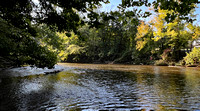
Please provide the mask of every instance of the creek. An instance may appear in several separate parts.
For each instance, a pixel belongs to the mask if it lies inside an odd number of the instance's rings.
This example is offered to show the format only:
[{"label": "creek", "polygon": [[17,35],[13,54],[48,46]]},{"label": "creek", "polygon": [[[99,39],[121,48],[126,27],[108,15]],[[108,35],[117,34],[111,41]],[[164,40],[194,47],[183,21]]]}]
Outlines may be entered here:
[{"label": "creek", "polygon": [[52,74],[43,74],[44,70],[48,72],[48,69],[40,69],[27,67],[4,70],[0,71],[0,110],[2,111],[6,110],[13,111],[31,111],[29,110],[42,111],[44,110],[49,111],[82,110],[128,110],[180,110],[189,110],[200,111],[200,68],[171,67],[161,66],[129,65],[119,65],[115,64],[111,65],[107,64],[86,64],[64,63],[59,63],[56,68],[65,70],[58,73]]}]

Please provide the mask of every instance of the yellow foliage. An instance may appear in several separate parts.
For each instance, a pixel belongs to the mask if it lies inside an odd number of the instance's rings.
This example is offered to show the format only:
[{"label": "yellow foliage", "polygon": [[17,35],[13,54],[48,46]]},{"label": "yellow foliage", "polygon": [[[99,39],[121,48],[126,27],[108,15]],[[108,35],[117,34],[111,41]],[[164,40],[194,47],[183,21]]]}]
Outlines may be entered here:
[{"label": "yellow foliage", "polygon": [[151,39],[155,41],[157,41],[161,39],[159,37],[155,37]]},{"label": "yellow foliage", "polygon": [[187,28],[189,29],[192,34],[192,40],[195,40],[199,38],[200,36],[200,27],[192,25],[190,22],[188,25],[187,23]]},{"label": "yellow foliage", "polygon": [[173,22],[169,23],[166,25],[169,30],[173,29],[176,25],[177,27],[178,22]]},{"label": "yellow foliage", "polygon": [[138,32],[135,39],[139,39],[145,36],[149,31],[150,27],[149,28],[148,24],[146,24],[142,21],[140,25],[139,25],[137,29],[138,31]]},{"label": "yellow foliage", "polygon": [[65,52],[66,51],[61,50],[59,54],[58,55],[59,59],[63,61],[64,61],[65,57],[67,56]]},{"label": "yellow foliage", "polygon": [[159,8],[158,12],[159,11],[158,15],[155,17],[154,17],[152,21],[149,22],[151,23],[154,30],[153,36],[154,35],[155,36],[154,40],[157,41],[161,38],[164,37],[164,33],[163,35],[162,31],[165,27],[164,23],[165,23],[164,19],[167,15],[166,16],[166,11],[164,10],[160,10]]},{"label": "yellow foliage", "polygon": [[144,47],[147,42],[148,41],[137,41],[136,45],[136,49],[140,51],[140,50],[144,48]]},{"label": "yellow foliage", "polygon": [[145,45],[147,42],[148,41],[145,37],[150,31],[151,29],[148,24],[146,24],[142,21],[140,25],[139,25],[137,29],[138,31],[136,35],[135,41],[136,40],[137,40],[136,44],[136,48],[137,50],[141,50]]},{"label": "yellow foliage", "polygon": [[[152,39],[155,41],[157,41],[166,36],[176,37],[178,33],[177,33],[173,30],[172,30],[176,25],[177,27],[178,22],[176,21],[166,24],[168,23],[165,20],[165,18],[167,15],[168,14],[176,13],[172,10],[164,10],[158,9],[158,13],[156,17],[154,17],[152,21],[149,22],[151,23],[154,30],[153,36],[154,34],[155,38]],[[167,28],[167,32],[163,30],[166,30]]]},{"label": "yellow foliage", "polygon": [[200,27],[195,27],[194,32],[192,38],[194,40],[199,38],[200,36]]},{"label": "yellow foliage", "polygon": [[186,27],[190,30],[192,30],[190,31],[194,30],[195,27],[190,23],[188,23]]},{"label": "yellow foliage", "polygon": [[159,15],[157,16],[161,19],[166,19],[164,18],[168,15],[166,14],[170,12],[167,10],[161,10],[159,7],[158,11]]},{"label": "yellow foliage", "polygon": [[61,39],[63,44],[62,44],[64,49],[59,52],[58,57],[61,59],[59,60],[63,60],[67,58],[69,56],[67,55],[74,54],[79,54],[83,52],[84,52],[84,47],[79,47],[81,46],[76,45],[78,40],[79,39],[77,35],[74,35],[76,34],[72,32],[70,33],[71,35],[70,37],[66,36],[65,32],[59,33],[61,32],[57,32],[57,34]]},{"label": "yellow foliage", "polygon": [[[179,18],[180,17],[176,17],[172,22],[168,22],[164,19],[167,17],[168,13],[170,15],[178,13],[172,10],[164,10],[158,9],[158,13],[157,14],[149,23],[151,25],[148,25],[143,22],[142,21],[139,27],[138,25],[138,32],[136,36],[137,43],[136,48],[137,50],[141,50],[150,40],[148,39],[151,39],[155,41],[156,42],[163,38],[166,38],[162,40],[168,40],[164,42],[172,48],[179,46],[182,47],[179,45],[185,46],[189,40],[194,40],[199,38],[200,36],[200,27],[195,26],[191,24],[188,24],[187,27],[191,32],[190,32],[187,30],[185,30],[185,27]],[[154,37],[148,38],[148,35],[150,31],[154,33],[153,34]],[[176,42],[177,40],[183,42],[181,45],[179,42]]]},{"label": "yellow foliage", "polygon": [[185,29],[184,31],[180,31],[180,34],[181,36],[188,35],[188,33]]},{"label": "yellow foliage", "polygon": [[164,20],[158,17],[156,17],[149,23],[151,23],[153,27],[157,30],[159,30],[165,27],[164,24]]},{"label": "yellow foliage", "polygon": [[67,52],[68,50],[69,54],[80,54],[83,48],[84,50],[84,47],[81,47],[77,45],[72,44],[72,46],[71,44],[68,48],[67,46]]},{"label": "yellow foliage", "polygon": [[173,39],[174,38],[178,36],[178,33],[176,31],[172,30],[171,31],[169,30],[168,29],[166,34],[169,35],[167,36]]},{"label": "yellow foliage", "polygon": [[61,39],[63,44],[68,44],[70,40],[69,41],[69,37],[67,37],[65,33],[67,32],[64,32],[60,33],[62,32],[57,32],[57,34]]}]

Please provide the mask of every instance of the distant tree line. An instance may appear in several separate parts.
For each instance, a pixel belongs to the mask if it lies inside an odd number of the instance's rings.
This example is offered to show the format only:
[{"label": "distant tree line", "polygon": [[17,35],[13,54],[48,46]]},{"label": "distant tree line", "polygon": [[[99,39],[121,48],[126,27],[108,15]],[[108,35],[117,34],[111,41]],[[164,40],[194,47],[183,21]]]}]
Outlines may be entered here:
[{"label": "distant tree line", "polygon": [[[108,13],[100,13],[99,17],[100,27],[98,28],[92,28],[88,25],[83,26],[78,29],[78,35],[72,34],[68,37],[64,37],[72,40],[68,41],[68,45],[65,45],[66,49],[64,53],[60,55],[62,61],[71,62],[76,62],[109,63],[118,63],[141,64],[148,64],[167,65],[172,64],[181,60],[186,61],[182,58],[185,57],[187,52],[193,48],[191,46],[193,41],[199,39],[200,35],[200,27],[189,22],[183,19],[178,16],[172,21],[167,21],[165,18],[169,15],[176,13],[179,14],[173,10],[166,10],[158,9],[153,18],[147,22],[140,20],[136,14],[131,11],[124,11],[120,9],[117,11],[112,11]],[[191,10],[190,15],[190,19],[195,19],[196,16],[193,14],[194,10]]]}]

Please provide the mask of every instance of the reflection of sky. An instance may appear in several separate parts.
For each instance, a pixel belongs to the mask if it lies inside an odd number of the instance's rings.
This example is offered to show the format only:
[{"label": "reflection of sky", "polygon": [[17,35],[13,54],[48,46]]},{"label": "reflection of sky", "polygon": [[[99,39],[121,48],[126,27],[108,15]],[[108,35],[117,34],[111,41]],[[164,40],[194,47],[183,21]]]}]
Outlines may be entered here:
[{"label": "reflection of sky", "polygon": [[27,93],[31,93],[33,91],[37,92],[38,91],[42,88],[42,84],[36,83],[27,82],[27,83],[22,84],[21,87],[21,92],[25,94]]}]

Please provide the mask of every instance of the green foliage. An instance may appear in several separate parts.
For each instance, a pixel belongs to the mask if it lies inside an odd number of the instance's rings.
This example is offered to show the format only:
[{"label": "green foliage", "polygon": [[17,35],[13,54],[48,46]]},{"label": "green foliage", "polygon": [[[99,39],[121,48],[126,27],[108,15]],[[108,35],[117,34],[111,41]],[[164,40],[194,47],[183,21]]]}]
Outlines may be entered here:
[{"label": "green foliage", "polygon": [[35,50],[34,51],[36,52],[31,55],[29,60],[24,61],[24,63],[20,65],[23,65],[25,63],[34,65],[41,68],[47,67],[49,68],[53,68],[54,66],[57,62],[57,54],[49,50],[45,47],[41,47],[41,46],[38,47],[34,46]]},{"label": "green foliage", "polygon": [[[74,62],[76,62],[72,60],[75,60],[79,62],[105,62],[109,61],[120,62],[127,62],[131,63],[132,61],[131,57],[133,53],[132,52],[135,47],[135,37],[137,30],[138,21],[137,17],[135,17],[134,13],[128,12],[130,11],[125,12],[121,11],[116,11],[112,12],[106,13],[101,13],[100,15],[100,19],[101,27],[97,28],[91,28],[90,25],[85,25],[79,28],[78,33],[78,35],[74,35],[72,32],[70,37],[65,37],[67,42],[68,41],[70,42],[66,43],[64,51],[58,55],[62,56],[62,60],[65,60]],[[72,38],[74,40],[68,40]],[[71,53],[73,52],[79,52],[77,53]]]},{"label": "green foliage", "polygon": [[[41,45],[40,41],[46,37],[49,37],[53,39],[54,36],[49,36],[48,32],[47,34],[46,32],[46,36],[38,37],[41,35],[40,34],[34,38],[30,34],[25,31],[15,27],[8,23],[4,20],[0,18],[0,25],[1,27],[0,32],[1,30],[0,37],[0,57],[5,60],[7,60],[2,64],[3,68],[7,61],[11,62],[10,66],[18,66],[26,64],[35,65],[39,67],[43,67],[48,66],[46,67],[52,68],[57,61],[57,55],[52,51],[48,49],[48,46],[52,45],[47,42],[43,42],[47,44],[45,45]],[[38,30],[42,30],[44,29],[40,29],[36,27],[34,27]]]},{"label": "green foliage", "polygon": [[178,65],[174,62],[169,62],[168,64],[171,66],[173,66]]},{"label": "green foliage", "polygon": [[[177,13],[174,13],[170,15],[169,14],[164,17],[164,19],[168,22],[172,22],[175,18],[179,17],[183,20],[186,20],[188,22],[193,22],[195,19],[188,16],[192,10],[197,6],[195,5],[200,3],[199,2],[198,0],[152,0],[154,1],[142,0],[138,1],[132,0],[122,0],[122,2],[121,6],[124,8],[132,7],[137,6],[144,6],[144,5],[148,7],[153,6],[155,11],[158,12],[159,9],[166,10],[173,10]],[[134,10],[134,12],[137,12],[137,16],[144,17],[146,17],[152,14],[148,12],[141,13],[142,10],[138,10],[137,8],[132,10]]]},{"label": "green foliage", "polygon": [[49,26],[57,26],[59,31],[65,30],[69,31],[73,30],[76,31],[78,26],[83,24],[84,22],[80,17],[78,13],[80,12],[85,14],[90,21],[91,25],[96,25],[97,20],[94,20],[97,18],[93,16],[97,14],[92,10],[95,9],[99,6],[101,6],[101,3],[109,3],[109,1],[107,0],[97,0],[99,1],[93,0],[83,0],[85,1],[79,0],[44,0],[37,0],[38,4],[31,0],[27,0],[23,1],[19,0],[12,1],[14,0],[7,0],[7,1],[0,3],[0,17],[12,24],[12,25],[21,29],[25,29],[29,31],[30,33],[33,31],[32,27],[31,22],[36,23],[34,22],[41,24],[46,24]]},{"label": "green foliage", "polygon": [[[97,0],[99,1],[89,0],[84,1],[70,0],[66,1],[60,0],[55,1],[49,0],[39,0],[37,4],[33,1],[28,0],[24,1],[18,0],[12,1],[14,0],[10,0],[0,3],[0,27],[1,25],[0,34],[0,51],[1,51],[0,55],[1,63],[2,68],[9,60],[10,66],[19,66],[25,64],[35,65],[39,67],[43,67],[48,66],[46,67],[52,68],[57,61],[57,54],[64,48],[63,41],[54,31],[61,31],[65,30],[69,31],[74,30],[75,33],[78,27],[84,23],[85,21],[82,20],[79,15],[79,12],[83,12],[86,15],[92,14],[95,15],[96,14],[92,11],[103,2],[108,4],[108,0]],[[93,16],[87,16],[88,20],[92,20],[89,23],[95,26],[97,21],[95,20]]]},{"label": "green foliage", "polygon": [[81,55],[84,54],[85,50],[84,51],[84,47],[81,47],[77,45],[71,44],[73,45],[68,45],[70,46],[66,49],[67,53],[66,52],[67,55],[65,59],[68,59],[69,61],[68,56],[74,55],[73,56],[72,61],[78,62],[80,58]]},{"label": "green foliage", "polygon": [[[72,32],[69,34],[72,35],[68,37],[65,33],[59,33],[58,31],[57,35],[59,36],[59,40],[60,38],[62,42],[61,47],[63,48],[59,50],[58,59],[59,57],[60,61],[69,61],[70,58],[71,59],[73,60],[70,60],[71,62],[76,61],[76,63],[79,59],[79,56],[85,52],[85,47],[83,47],[79,46],[79,41],[80,41],[77,35],[76,35]],[[75,58],[71,58],[72,55]]]},{"label": "green foliage", "polygon": [[61,38],[57,35],[56,30],[57,30],[56,27],[54,28],[51,27],[51,29],[45,24],[41,24],[37,26],[35,26],[35,28],[37,33],[35,37],[35,38],[39,43],[40,45],[44,47],[48,47],[48,49],[55,52],[62,49],[62,46],[63,42]]},{"label": "green foliage", "polygon": [[185,59],[181,60],[177,63],[175,63],[175,66],[185,66],[185,60],[183,60]]},{"label": "green foliage", "polygon": [[185,65],[190,65],[199,64],[200,60],[200,49],[198,48],[194,48],[189,54],[188,52],[186,57],[184,57]]}]

